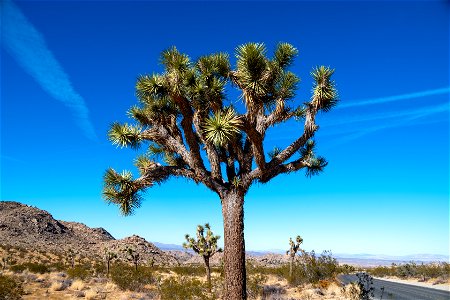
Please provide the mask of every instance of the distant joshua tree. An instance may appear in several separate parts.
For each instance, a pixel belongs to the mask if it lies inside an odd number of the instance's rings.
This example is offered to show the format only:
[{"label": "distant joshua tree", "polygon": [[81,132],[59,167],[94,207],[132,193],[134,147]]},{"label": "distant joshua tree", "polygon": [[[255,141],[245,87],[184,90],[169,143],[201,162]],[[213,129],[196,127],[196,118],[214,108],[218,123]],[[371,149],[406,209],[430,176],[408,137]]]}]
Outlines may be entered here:
[{"label": "distant joshua tree", "polygon": [[134,264],[135,269],[136,273],[138,269],[138,264],[140,260],[140,255],[137,251],[136,249],[133,249],[129,247],[128,247],[124,249],[124,252],[127,254],[126,259]]},{"label": "distant joshua tree", "polygon": [[303,240],[299,234],[296,238],[296,242],[293,241],[291,237],[289,240],[290,248],[287,252],[286,250],[286,255],[289,255],[290,257],[290,266],[289,275],[291,279],[292,277],[293,264],[295,257],[296,253],[300,250],[300,246],[303,242]]},{"label": "distant joshua tree", "polygon": [[10,254],[6,254],[6,256],[2,257],[2,269],[5,270],[10,261],[11,257]]},{"label": "distant joshua tree", "polygon": [[67,258],[69,262],[72,269],[74,268],[75,260],[76,253],[71,249],[70,248],[67,252]]},{"label": "distant joshua tree", "polygon": [[108,250],[109,249],[105,249],[105,258],[107,270],[107,276],[109,276],[110,266],[111,262],[115,259],[117,258],[117,254]]},{"label": "distant joshua tree", "polygon": [[[183,247],[187,249],[191,249],[202,257],[205,265],[208,286],[211,287],[211,282],[210,267],[209,260],[214,254],[218,252],[222,252],[222,248],[217,248],[217,242],[220,237],[219,235],[214,235],[210,228],[210,226],[207,222],[204,226],[198,225],[197,228],[197,239],[192,238],[187,233],[185,236],[187,242],[183,243]],[[205,234],[205,227],[206,229],[206,237]]]}]

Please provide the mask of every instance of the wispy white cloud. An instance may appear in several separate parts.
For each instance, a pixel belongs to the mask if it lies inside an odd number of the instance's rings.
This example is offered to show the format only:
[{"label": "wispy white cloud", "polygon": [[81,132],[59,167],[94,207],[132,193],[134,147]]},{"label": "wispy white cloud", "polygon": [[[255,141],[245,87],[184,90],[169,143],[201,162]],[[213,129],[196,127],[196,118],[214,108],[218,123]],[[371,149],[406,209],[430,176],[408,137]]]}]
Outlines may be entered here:
[{"label": "wispy white cloud", "polygon": [[435,89],[405,94],[390,96],[377,98],[365,99],[350,101],[346,102],[342,102],[336,107],[341,109],[346,108],[371,105],[378,104],[382,104],[391,102],[411,99],[431,96],[436,95],[441,95],[450,93],[450,87],[445,87],[443,88]]},{"label": "wispy white cloud", "polygon": [[77,124],[83,131],[87,137],[93,140],[97,138],[92,124],[89,118],[89,113],[84,100],[74,89],[68,76],[53,54],[48,48],[43,37],[27,19],[15,4],[8,0],[2,0],[0,4],[1,10],[2,38],[2,45],[16,60],[23,68],[26,72],[32,76],[47,93],[57,100],[61,102],[70,109]]},{"label": "wispy white cloud", "polygon": [[[437,110],[431,110],[422,113],[418,112],[405,115],[405,117],[390,121],[391,122],[382,122],[368,126],[360,126],[344,129],[335,132],[325,133],[324,132],[323,136],[333,136],[337,138],[332,145],[333,147],[342,144],[352,141],[369,134],[388,129],[401,127],[415,125],[427,125],[441,122],[444,120],[441,118],[435,118],[437,117],[430,118],[428,117],[440,112],[445,112],[445,110],[435,109]],[[448,112],[448,105],[447,110]]]},{"label": "wispy white cloud", "polygon": [[[330,119],[326,118],[319,122],[320,127],[324,129],[318,132],[322,136],[334,136],[339,139],[338,144],[344,143],[381,130],[398,127],[414,125],[424,125],[448,120],[448,114],[450,109],[450,105],[447,100],[445,103],[415,107],[408,109],[403,109],[374,113],[372,108],[367,110],[361,109],[348,115],[344,115],[341,111]],[[394,96],[356,101],[352,101],[349,103],[358,103],[358,105],[346,105],[347,109],[356,106],[370,106],[374,104],[380,104],[388,102],[404,100],[421,97],[428,97],[443,94],[449,94],[450,88],[437,89],[425,91],[418,93],[412,93]],[[297,131],[296,127],[290,128],[285,128],[282,133],[277,134],[273,139],[276,140],[292,139],[292,131]]]},{"label": "wispy white cloud", "polygon": [[367,122],[376,121],[385,121],[385,123],[388,119],[405,120],[411,120],[449,111],[449,103],[444,103],[442,104],[434,105],[430,105],[425,107],[412,109],[403,110],[386,112],[373,114],[359,114],[353,117],[341,117],[341,118],[323,122],[322,128],[323,127],[342,125],[351,125],[355,123]]}]

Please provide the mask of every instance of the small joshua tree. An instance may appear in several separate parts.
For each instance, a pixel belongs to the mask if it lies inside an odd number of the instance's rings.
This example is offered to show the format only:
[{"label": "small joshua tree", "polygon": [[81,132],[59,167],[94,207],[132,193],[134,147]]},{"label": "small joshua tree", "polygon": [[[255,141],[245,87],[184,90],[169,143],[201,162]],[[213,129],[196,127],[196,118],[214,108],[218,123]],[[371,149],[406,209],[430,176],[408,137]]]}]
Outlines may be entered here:
[{"label": "small joshua tree", "polygon": [[74,268],[75,260],[75,256],[76,256],[75,252],[71,249],[70,248],[67,252],[67,258],[69,262],[72,269]]},{"label": "small joshua tree", "polygon": [[2,264],[3,262],[2,267],[4,271],[9,263],[10,263],[11,257],[9,253],[7,254],[5,255],[7,256],[2,257]]},{"label": "small joshua tree", "polygon": [[[208,286],[211,287],[211,280],[209,260],[214,254],[218,252],[222,252],[222,249],[217,247],[217,242],[220,237],[219,235],[214,235],[210,228],[210,226],[207,222],[204,226],[198,225],[197,228],[197,239],[195,239],[186,234],[185,238],[187,242],[183,243],[183,247],[187,249],[191,249],[198,254],[203,257],[204,262],[206,271]],[[205,227],[206,229],[206,237],[205,234]]]},{"label": "small joshua tree", "polygon": [[128,247],[123,251],[127,254],[126,259],[134,264],[135,269],[136,273],[138,269],[138,264],[140,260],[140,254],[136,251],[138,250],[134,249]]},{"label": "small joshua tree", "polygon": [[296,238],[296,242],[293,241],[291,237],[289,241],[290,247],[290,248],[287,252],[286,250],[286,255],[289,255],[290,257],[290,262],[289,277],[292,278],[292,276],[293,264],[296,253],[300,250],[300,244],[304,243],[303,242],[303,240],[299,234]]},{"label": "small joshua tree", "polygon": [[105,258],[107,270],[107,276],[109,276],[110,266],[111,262],[115,259],[117,258],[117,254],[108,250],[109,249],[105,249]]}]

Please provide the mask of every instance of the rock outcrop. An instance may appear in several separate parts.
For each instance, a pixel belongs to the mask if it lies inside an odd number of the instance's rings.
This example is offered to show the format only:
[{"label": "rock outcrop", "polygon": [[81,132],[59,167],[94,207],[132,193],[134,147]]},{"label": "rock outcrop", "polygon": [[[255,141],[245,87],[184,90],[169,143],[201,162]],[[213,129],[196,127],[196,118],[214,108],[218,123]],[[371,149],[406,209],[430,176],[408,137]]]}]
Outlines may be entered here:
[{"label": "rock outcrop", "polygon": [[117,240],[107,231],[103,228],[91,228],[81,223],[55,220],[52,215],[45,211],[34,207],[15,202],[5,201],[0,201],[0,245],[18,247],[30,250],[36,250],[60,254],[64,254],[73,251],[76,255],[80,255],[95,258],[103,258],[105,251],[111,251],[117,253],[119,257],[126,259],[126,253],[124,250],[128,247],[138,252],[140,256],[140,263],[152,263],[156,265],[178,265],[177,259],[171,255],[166,253],[141,237],[135,235],[122,239]]}]

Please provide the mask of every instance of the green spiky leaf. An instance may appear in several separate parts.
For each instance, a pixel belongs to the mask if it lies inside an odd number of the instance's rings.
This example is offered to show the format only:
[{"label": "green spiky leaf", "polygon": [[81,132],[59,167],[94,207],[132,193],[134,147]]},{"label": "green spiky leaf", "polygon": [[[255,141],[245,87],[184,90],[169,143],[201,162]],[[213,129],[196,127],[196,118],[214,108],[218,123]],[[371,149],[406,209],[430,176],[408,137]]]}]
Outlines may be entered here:
[{"label": "green spiky leaf", "polygon": [[140,135],[142,130],[140,126],[131,125],[126,123],[125,124],[121,124],[117,123],[113,123],[108,133],[109,138],[111,142],[115,145],[122,147],[130,147],[134,149],[138,149],[142,140]]},{"label": "green spiky leaf", "polygon": [[123,171],[122,173],[118,173],[113,169],[109,168],[105,173],[104,178],[104,182],[103,197],[108,203],[112,203],[118,205],[120,210],[123,215],[131,215],[135,209],[140,207],[142,198],[139,192],[139,187],[135,183],[132,176],[131,172],[127,171]]},{"label": "green spiky leaf", "polygon": [[203,126],[203,130],[206,137],[207,142],[213,143],[214,145],[221,146],[225,145],[237,136],[240,131],[240,127],[242,126],[242,122],[239,116],[235,112],[231,107],[223,111],[219,111],[210,117],[206,119]]},{"label": "green spiky leaf", "polygon": [[327,112],[333,108],[338,102],[338,98],[337,91],[335,87],[335,82],[331,78],[335,70],[325,66],[321,66],[314,69],[311,74],[314,80],[312,101],[311,103],[319,109]]},{"label": "green spiky leaf", "polygon": [[285,68],[291,65],[295,57],[298,53],[298,50],[290,44],[288,43],[279,43],[275,51],[274,59],[277,64],[282,68]]}]

